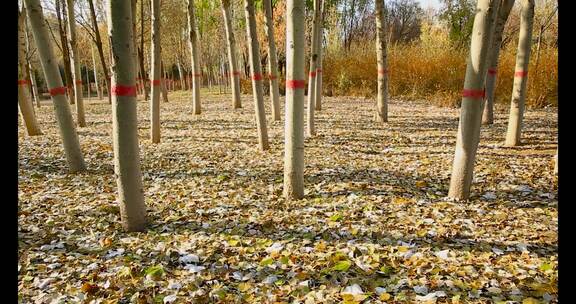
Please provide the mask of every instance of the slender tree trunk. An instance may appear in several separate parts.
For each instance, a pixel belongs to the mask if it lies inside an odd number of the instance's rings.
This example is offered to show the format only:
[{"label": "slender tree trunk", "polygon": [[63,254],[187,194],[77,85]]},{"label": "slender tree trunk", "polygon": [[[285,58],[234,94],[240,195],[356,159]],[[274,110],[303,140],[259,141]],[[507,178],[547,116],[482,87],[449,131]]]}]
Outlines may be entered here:
[{"label": "slender tree trunk", "polygon": [[153,143],[160,143],[160,105],[161,83],[161,67],[160,28],[161,27],[160,20],[160,0],[151,0],[152,4],[151,11],[152,20],[151,39],[151,77],[150,81],[152,85],[152,96],[150,106],[151,138]]},{"label": "slender tree trunk", "polygon": [[257,35],[256,24],[254,9],[254,4],[253,0],[244,0],[247,28],[247,36],[249,51],[250,63],[252,75],[252,84],[254,97],[256,121],[257,126],[260,149],[264,151],[269,149],[269,145],[266,122],[264,103],[263,99],[262,76],[260,58],[260,54]]},{"label": "slender tree trunk", "polygon": [[137,98],[138,100],[138,95],[144,95],[141,76],[138,78],[138,73],[139,69],[138,62],[137,39],[136,17],[137,13],[137,0],[131,0],[131,7],[132,21],[133,39],[133,43],[135,47],[132,49],[132,53],[134,65],[134,71],[135,69],[134,75],[136,76]]},{"label": "slender tree trunk", "polygon": [[41,135],[42,133],[36,118],[29,88],[30,80],[28,77],[29,73],[26,72],[27,68],[26,55],[26,37],[24,28],[26,23],[26,11],[24,7],[21,11],[18,12],[18,102],[22,119],[27,130],[27,134],[30,136]]},{"label": "slender tree trunk", "polygon": [[201,76],[201,72],[199,58],[200,54],[198,51],[198,40],[195,22],[194,7],[194,0],[188,0],[188,32],[189,38],[188,40],[191,53],[191,64],[193,77],[192,78],[193,104],[193,114],[201,114],[200,86]]},{"label": "slender tree trunk", "polygon": [[65,96],[67,88],[63,86],[61,77],[49,38],[49,35],[39,0],[24,0],[27,11],[30,24],[48,87],[52,98],[56,119],[58,123],[70,172],[76,172],[85,171],[86,169],[78,137],[70,109]]},{"label": "slender tree trunk", "polygon": [[377,58],[378,80],[378,91],[376,107],[376,113],[375,117],[377,122],[388,122],[388,90],[387,67],[387,55],[386,36],[385,7],[384,0],[376,0],[376,25],[377,29],[376,42]]},{"label": "slender tree trunk", "polygon": [[179,59],[177,63],[179,76],[180,84],[180,90],[184,90],[185,87],[184,82],[184,77],[185,77],[182,69],[182,65],[181,64]]},{"label": "slender tree trunk", "polygon": [[134,48],[132,31],[130,2],[123,0],[108,0],[108,14],[109,34],[113,56],[112,66],[113,96],[112,113],[115,174],[118,187],[118,198],[123,227],[127,231],[144,231],[146,224],[146,207],[144,201],[142,179],[140,167],[138,135],[137,130],[137,109],[134,66],[132,53]]},{"label": "slender tree trunk", "polygon": [[482,121],[482,124],[493,124],[494,111],[495,93],[497,74],[497,69],[499,58],[499,54],[501,47],[503,31],[507,20],[514,3],[514,0],[502,0],[499,7],[493,35],[492,40],[492,45],[490,51],[488,73],[486,77],[486,97]]},{"label": "slender tree trunk", "polygon": [[89,77],[89,73],[88,66],[85,66],[86,74],[86,78],[88,99],[91,100],[91,83]]},{"label": "slender tree trunk", "polygon": [[[93,27],[95,30],[95,37],[96,41],[95,42],[98,52],[103,72],[104,77],[104,81],[106,85],[106,90],[109,104],[111,104],[110,87],[111,86],[109,73],[105,58],[103,49],[102,42],[96,18],[95,9],[94,10],[93,0],[88,0],[89,8]],[[102,88],[101,90],[103,95]]]},{"label": "slender tree trunk", "polygon": [[[40,101],[40,97],[38,91],[37,83],[34,70],[31,61],[32,47],[30,43],[29,33],[26,18],[24,18],[24,23],[23,27],[24,27],[26,49],[26,61],[28,69],[28,73],[31,81],[33,97],[36,104],[39,109],[41,105]],[[25,9],[22,11],[25,12]]]},{"label": "slender tree trunk", "polygon": [[34,99],[36,104],[39,109],[41,106],[40,98],[38,90],[37,83],[35,76],[35,73],[30,62],[28,62],[29,72],[30,72],[29,76],[31,81],[33,96],[34,94]]},{"label": "slender tree trunk", "polygon": [[322,107],[322,95],[323,91],[322,86],[323,88],[322,77],[322,61],[324,29],[323,25],[324,21],[324,9],[325,1],[321,0],[321,7],[320,20],[318,26],[318,37],[317,52],[318,56],[316,65],[317,65],[316,75],[315,90],[316,95],[315,100],[315,111],[321,111]]},{"label": "slender tree trunk", "polygon": [[320,0],[314,0],[314,13],[311,38],[310,57],[309,73],[308,82],[308,95],[307,118],[307,123],[306,136],[310,137],[316,135],[314,120],[315,101],[316,93],[315,95],[316,81],[316,72],[317,68],[316,64],[317,60],[317,53],[318,27],[320,16]]},{"label": "slender tree trunk", "polygon": [[142,81],[142,84],[144,89],[144,93],[145,101],[149,101],[149,91],[150,93],[149,83],[143,79],[148,79],[148,76],[146,72],[144,58],[144,4],[145,0],[141,0],[140,11],[140,16],[141,34],[139,54],[140,62],[139,64]]},{"label": "slender tree trunk", "polygon": [[554,162],[554,174],[556,174],[557,176],[558,172],[558,149],[556,155],[555,153]]},{"label": "slender tree trunk", "polygon": [[164,65],[162,61],[161,63],[161,87],[163,100],[166,104],[168,101],[167,82],[168,81],[164,69]]},{"label": "slender tree trunk", "polygon": [[[55,0],[55,8],[58,22],[59,26],[60,37],[62,48],[64,67],[64,73],[68,96],[69,102],[71,104],[75,104],[74,90],[72,84],[72,75],[70,63],[70,58],[68,45],[67,41],[66,26],[62,23],[66,23],[66,1],[62,1],[62,12],[60,9],[60,0]],[[63,16],[61,18],[61,12]]]},{"label": "slender tree trunk", "polygon": [[93,64],[94,74],[95,87],[96,89],[98,101],[102,99],[102,94],[99,83],[98,78],[97,66],[94,54],[93,47],[91,46],[92,64]]},{"label": "slender tree trunk", "polygon": [[265,12],[265,25],[268,41],[268,65],[270,84],[270,92],[272,115],[274,121],[281,121],[280,106],[279,96],[278,77],[278,63],[275,44],[274,32],[274,28],[272,8],[271,0],[263,0]]},{"label": "slender tree trunk", "polygon": [[69,33],[68,40],[71,58],[70,62],[73,80],[77,117],[77,122],[79,127],[85,127],[86,125],[83,101],[82,80],[81,74],[79,54],[77,50],[76,30],[74,10],[74,0],[67,0],[67,10],[68,32]]},{"label": "slender tree trunk", "polygon": [[489,45],[491,41],[491,30],[498,2],[497,0],[479,0],[477,4],[476,14],[474,20],[470,50],[470,54],[468,60],[464,85],[462,104],[460,111],[460,119],[457,137],[456,146],[449,192],[449,197],[457,199],[467,199],[469,196],[473,173],[474,163],[479,140],[484,95],[484,91],[483,87],[488,65],[488,59]]},{"label": "slender tree trunk", "polygon": [[286,37],[286,60],[287,64],[286,71],[286,98],[285,121],[285,147],[284,170],[284,196],[288,199],[302,199],[304,194],[304,118],[305,62],[304,44],[305,36],[305,4],[304,0],[287,0],[286,9],[287,14]]},{"label": "slender tree trunk", "polygon": [[508,146],[518,146],[521,142],[521,136],[522,122],[524,113],[525,105],[527,81],[529,61],[532,41],[532,32],[534,12],[534,0],[522,0],[519,40],[516,58],[515,76],[514,81],[509,119],[505,145]]}]

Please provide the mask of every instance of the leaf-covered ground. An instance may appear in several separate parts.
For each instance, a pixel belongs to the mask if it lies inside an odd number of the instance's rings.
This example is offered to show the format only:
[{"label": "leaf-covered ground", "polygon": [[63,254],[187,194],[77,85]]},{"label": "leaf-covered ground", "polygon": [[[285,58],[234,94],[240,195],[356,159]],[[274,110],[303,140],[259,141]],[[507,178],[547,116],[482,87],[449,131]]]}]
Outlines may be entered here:
[{"label": "leaf-covered ground", "polygon": [[373,100],[345,98],[324,98],[323,110],[317,114],[318,135],[305,141],[305,200],[286,202],[282,197],[284,122],[270,122],[268,97],[266,103],[271,151],[258,151],[252,96],[242,96],[243,110],[232,111],[228,95],[203,94],[203,114],[191,115],[190,93],[172,92],[169,103],[161,103],[162,143],[153,145],[149,139],[148,103],[138,102],[142,173],[150,226],[146,233],[124,233],[120,227],[112,158],[110,105],[94,101],[86,103],[87,127],[78,130],[89,172],[76,175],[67,174],[64,156],[51,104],[47,102],[37,113],[45,136],[28,137],[19,125],[19,295],[23,303],[333,303],[395,303],[419,301],[433,303],[534,303],[557,302],[557,180],[552,171],[557,139],[556,109],[529,110],[526,115],[522,147],[508,148],[501,146],[506,132],[507,109],[498,111],[494,126],[483,127],[470,202],[451,202],[446,198],[458,121],[458,110],[431,106],[425,103],[394,100],[390,106],[390,123],[373,123]]}]

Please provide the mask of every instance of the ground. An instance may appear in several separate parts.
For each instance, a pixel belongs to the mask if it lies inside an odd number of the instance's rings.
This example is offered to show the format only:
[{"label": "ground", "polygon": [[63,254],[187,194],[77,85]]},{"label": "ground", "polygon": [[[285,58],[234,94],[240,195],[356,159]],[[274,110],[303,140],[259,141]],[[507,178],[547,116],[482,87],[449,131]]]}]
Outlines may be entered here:
[{"label": "ground", "polygon": [[508,108],[498,108],[493,126],[483,127],[469,202],[453,202],[446,198],[458,122],[458,109],[440,108],[421,102],[391,100],[389,123],[373,123],[374,100],[353,98],[323,98],[323,110],[316,115],[317,136],[305,140],[305,199],[288,202],[282,199],[284,114],[281,122],[271,122],[268,96],[266,107],[271,148],[265,152],[258,151],[252,96],[242,96],[242,110],[232,110],[229,94],[203,93],[202,115],[192,115],[190,93],[173,92],[168,103],[161,103],[162,143],[153,145],[149,138],[149,105],[141,99],[138,104],[139,132],[144,189],[150,224],[146,233],[125,233],[121,229],[113,168],[111,109],[105,101],[88,101],[85,107],[87,127],[77,129],[88,168],[86,174],[68,174],[53,109],[48,100],[37,111],[44,136],[28,137],[19,121],[19,232],[19,296],[23,303],[138,303],[276,303],[390,303],[422,301],[432,303],[484,303],[514,301],[521,303],[557,302],[557,179],[553,172],[557,141],[557,109],[527,110],[522,138],[524,144],[517,148],[503,148]]}]

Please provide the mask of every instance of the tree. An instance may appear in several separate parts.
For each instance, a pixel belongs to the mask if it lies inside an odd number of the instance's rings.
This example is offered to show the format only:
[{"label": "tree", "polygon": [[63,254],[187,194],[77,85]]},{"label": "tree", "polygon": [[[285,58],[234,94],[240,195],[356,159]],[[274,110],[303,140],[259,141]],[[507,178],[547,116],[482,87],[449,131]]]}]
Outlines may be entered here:
[{"label": "tree", "polygon": [[[143,80],[148,78],[146,72],[144,58],[144,4],[145,0],[141,0],[140,11],[140,29],[141,27],[140,36],[140,47],[138,50],[139,63],[140,73],[140,78]],[[147,102],[149,98],[150,87],[149,89],[149,83],[146,81],[142,81],[143,86],[144,90],[144,97]]]},{"label": "tree", "polygon": [[499,0],[478,0],[477,8],[472,31],[472,37],[462,97],[462,103],[453,164],[449,192],[448,196],[457,199],[468,199],[473,175],[474,163],[479,140],[484,94],[483,88],[488,64],[488,56],[491,39],[491,30]]},{"label": "tree", "polygon": [[98,78],[98,71],[96,61],[95,59],[93,47],[91,45],[91,53],[93,68],[95,84],[96,91],[97,93],[97,97],[99,100],[102,99],[102,94],[99,83]]},{"label": "tree", "polygon": [[[33,51],[30,41],[27,23],[25,16],[24,19],[24,26],[23,24],[25,34],[26,52],[26,58],[28,70],[29,77],[31,81],[33,96],[34,94],[34,99],[38,108],[42,107],[41,106],[37,83],[35,75],[35,70],[32,66],[32,55],[35,50]],[[23,12],[25,12],[25,8],[23,6]]]},{"label": "tree", "polygon": [[18,16],[18,100],[21,116],[29,136],[42,135],[40,128],[35,116],[33,104],[30,94],[29,86],[31,82],[28,76],[31,74],[27,73],[26,52],[26,37],[25,33],[26,13],[24,7],[21,12],[19,9]]},{"label": "tree", "polygon": [[[111,83],[110,82],[110,76],[106,62],[102,45],[102,42],[99,30],[94,7],[93,0],[88,0],[89,8],[94,34],[94,41],[96,45],[98,52],[104,76],[104,80],[106,85],[107,92],[110,92]],[[108,93],[108,101],[111,105],[111,94]]]},{"label": "tree", "polygon": [[201,71],[200,67],[198,47],[198,40],[195,21],[194,8],[194,0],[188,0],[187,10],[188,14],[188,38],[189,46],[191,54],[191,62],[193,78],[192,80],[193,100],[193,114],[201,114],[200,86]]},{"label": "tree", "polygon": [[286,75],[286,93],[285,138],[284,179],[284,196],[289,199],[301,199],[304,195],[304,132],[303,127],[305,76],[304,46],[305,26],[304,21],[305,6],[304,0],[287,0],[286,9],[286,36],[287,40],[286,47],[286,56],[287,60]]},{"label": "tree", "polygon": [[161,87],[163,100],[166,104],[168,101],[167,83],[166,85],[167,80],[166,75],[164,69],[164,64],[162,60],[161,63]]},{"label": "tree", "polygon": [[118,199],[120,207],[120,212],[123,226],[126,231],[141,231],[145,229],[146,221],[146,208],[144,202],[143,190],[139,159],[139,150],[137,126],[135,74],[132,52],[134,47],[133,43],[132,18],[130,2],[123,0],[108,0],[108,32],[113,55],[111,64],[112,76],[112,106],[113,140],[115,174],[118,187]]},{"label": "tree", "polygon": [[151,94],[152,96],[150,104],[151,135],[152,143],[160,143],[160,112],[161,68],[160,25],[160,0],[151,0],[152,3],[151,8],[152,13],[151,50],[151,76],[150,80],[152,87]]},{"label": "tree", "polygon": [[274,32],[272,6],[271,0],[263,0],[265,12],[265,21],[266,35],[268,39],[268,67],[270,83],[270,92],[272,116],[275,121],[280,121],[281,117],[280,112],[279,89],[278,84],[278,63],[277,59],[275,42],[274,37]]},{"label": "tree", "polygon": [[388,122],[388,90],[387,67],[387,50],[385,32],[386,34],[385,25],[385,9],[384,0],[376,0],[376,25],[377,29],[376,42],[377,58],[378,80],[378,91],[376,109],[376,120],[379,122]]},{"label": "tree", "polygon": [[68,103],[65,96],[67,88],[63,86],[56,59],[53,53],[52,46],[49,39],[49,35],[47,27],[39,0],[24,0],[25,5],[28,13],[28,18],[37,48],[44,74],[50,93],[63,143],[65,153],[70,173],[74,173],[87,170],[86,168],[80,145]]},{"label": "tree", "polygon": [[440,19],[446,21],[449,27],[449,37],[455,47],[462,48],[469,44],[473,26],[475,13],[475,4],[473,0],[442,0],[444,7],[440,14]]},{"label": "tree", "polygon": [[314,121],[315,99],[316,95],[315,91],[316,85],[316,71],[317,67],[316,64],[318,56],[317,54],[318,48],[318,27],[320,20],[320,0],[314,0],[314,13],[311,37],[311,49],[309,70],[308,85],[308,96],[307,119],[307,124],[306,135],[311,137],[316,134]]},{"label": "tree", "polygon": [[511,105],[508,126],[505,143],[506,146],[520,146],[522,123],[525,105],[526,93],[528,70],[532,39],[532,34],[534,11],[534,0],[521,0],[521,17],[519,38],[514,79],[514,83],[512,93]]},{"label": "tree", "polygon": [[76,33],[76,21],[74,11],[74,0],[67,0],[67,4],[68,38],[70,53],[70,61],[73,81],[77,118],[77,123],[79,127],[85,127],[86,125],[83,101],[82,79],[80,67],[80,60],[77,48]]},{"label": "tree", "polygon": [[247,28],[247,35],[250,63],[253,93],[255,105],[255,111],[258,134],[259,145],[261,150],[268,150],[269,146],[267,130],[263,97],[261,66],[259,54],[260,54],[257,35],[255,13],[253,0],[244,0]]},{"label": "tree", "polygon": [[237,67],[237,56],[236,45],[234,37],[234,33],[232,23],[232,15],[230,7],[230,0],[222,0],[222,10],[225,27],[226,36],[227,40],[227,46],[229,66],[230,82],[231,81],[233,109],[241,108],[240,89],[240,73]]},{"label": "tree", "polygon": [[407,43],[415,40],[419,38],[421,33],[421,25],[424,12],[420,6],[419,3],[414,0],[392,0],[388,6],[388,9],[385,13],[387,21],[385,26],[389,32],[390,43]]},{"label": "tree", "polygon": [[493,124],[493,112],[495,93],[497,74],[497,68],[499,59],[499,55],[501,47],[503,30],[515,0],[502,0],[499,7],[495,24],[490,53],[488,73],[486,77],[486,97],[482,121],[483,124]]},{"label": "tree", "polygon": [[69,52],[70,52],[67,41],[66,27],[62,23],[66,23],[66,20],[61,20],[66,18],[66,1],[62,2],[62,11],[63,19],[61,16],[60,4],[60,0],[55,0],[55,8],[58,21],[58,25],[60,36],[61,43],[62,47],[61,47],[64,65],[64,73],[68,96],[70,104],[75,104],[74,90],[72,83],[72,75],[70,63],[70,57]]},{"label": "tree", "polygon": [[315,111],[321,111],[322,107],[321,108],[322,98],[322,90],[323,92],[322,85],[322,55],[324,32],[324,28],[325,0],[322,0],[321,3],[320,20],[318,26],[317,60],[316,63],[317,67],[316,72],[315,91],[316,95],[315,100]]}]

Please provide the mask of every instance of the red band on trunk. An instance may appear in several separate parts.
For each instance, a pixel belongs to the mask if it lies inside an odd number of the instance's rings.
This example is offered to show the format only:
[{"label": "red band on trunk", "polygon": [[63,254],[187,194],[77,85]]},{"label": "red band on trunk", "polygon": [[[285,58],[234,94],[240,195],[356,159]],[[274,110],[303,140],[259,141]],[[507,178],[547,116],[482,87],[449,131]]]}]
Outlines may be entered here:
[{"label": "red band on trunk", "polygon": [[516,71],[514,76],[517,77],[526,77],[528,75],[528,71]]},{"label": "red band on trunk", "polygon": [[76,80],[75,84],[76,83],[77,84],[81,84],[79,85],[83,84],[82,80]]},{"label": "red band on trunk", "polygon": [[233,74],[235,76],[239,76],[240,74],[240,72],[238,71],[234,71]]},{"label": "red band on trunk", "polygon": [[293,89],[303,89],[306,87],[305,84],[305,80],[286,80],[286,88]]},{"label": "red band on trunk", "polygon": [[193,74],[194,77],[201,77],[201,74]]},{"label": "red band on trunk", "polygon": [[67,88],[65,87],[56,87],[58,88],[53,88],[49,90],[50,95],[53,96],[61,95],[65,95],[66,93]]},{"label": "red band on trunk", "polygon": [[136,97],[136,86],[129,86],[117,85],[113,87],[112,88],[112,93],[116,96],[123,96]]},{"label": "red band on trunk", "polygon": [[384,75],[388,73],[388,70],[384,69],[379,69],[378,72],[379,75]]},{"label": "red band on trunk", "polygon": [[495,69],[490,68],[489,70],[488,68],[488,74],[492,75],[496,75],[497,74],[497,70]]},{"label": "red band on trunk", "polygon": [[485,97],[485,90],[483,89],[481,90],[465,89],[462,92],[462,97],[467,97],[471,98],[480,99]]},{"label": "red band on trunk", "polygon": [[313,71],[309,73],[309,76],[312,77],[316,77],[316,72]]},{"label": "red band on trunk", "polygon": [[18,85],[28,85],[28,80],[18,80]]},{"label": "red band on trunk", "polygon": [[270,80],[273,80],[278,78],[274,75],[270,75],[272,74],[268,75]]},{"label": "red band on trunk", "polygon": [[316,73],[318,74],[322,73],[322,69],[317,69]]},{"label": "red band on trunk", "polygon": [[157,86],[155,85],[159,85],[161,84],[161,80],[151,80],[152,85]]},{"label": "red band on trunk", "polygon": [[253,80],[258,81],[262,80],[262,75],[260,74],[254,74],[252,77]]}]

